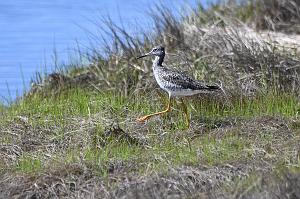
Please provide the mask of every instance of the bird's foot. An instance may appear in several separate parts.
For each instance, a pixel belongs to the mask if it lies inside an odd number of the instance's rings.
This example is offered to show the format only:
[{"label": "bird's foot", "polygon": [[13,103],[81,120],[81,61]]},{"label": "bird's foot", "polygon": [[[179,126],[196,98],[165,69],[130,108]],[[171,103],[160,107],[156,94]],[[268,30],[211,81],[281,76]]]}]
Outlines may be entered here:
[{"label": "bird's foot", "polygon": [[187,123],[186,126],[187,129],[191,128],[190,127],[190,123]]},{"label": "bird's foot", "polygon": [[140,122],[144,122],[148,120],[149,118],[149,116],[147,115],[142,117],[141,117],[136,120],[136,121]]}]

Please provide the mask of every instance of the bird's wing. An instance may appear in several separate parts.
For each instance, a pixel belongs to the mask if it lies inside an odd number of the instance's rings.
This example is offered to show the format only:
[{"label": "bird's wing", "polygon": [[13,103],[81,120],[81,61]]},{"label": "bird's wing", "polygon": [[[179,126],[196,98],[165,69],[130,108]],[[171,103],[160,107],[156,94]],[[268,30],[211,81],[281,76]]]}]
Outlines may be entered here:
[{"label": "bird's wing", "polygon": [[166,68],[165,67],[166,72],[162,74],[162,79],[173,84],[174,84],[183,89],[202,90],[213,90],[219,88],[216,86],[210,86],[203,83],[195,80],[183,73],[181,73],[177,71]]}]

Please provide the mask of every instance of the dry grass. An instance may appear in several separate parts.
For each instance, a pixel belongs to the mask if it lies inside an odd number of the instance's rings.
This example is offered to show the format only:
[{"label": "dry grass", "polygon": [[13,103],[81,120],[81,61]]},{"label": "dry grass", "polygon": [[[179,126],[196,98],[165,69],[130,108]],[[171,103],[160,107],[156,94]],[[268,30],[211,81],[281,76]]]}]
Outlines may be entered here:
[{"label": "dry grass", "polygon": [[[103,137],[95,131],[101,119],[96,115],[87,120],[78,120],[70,119],[64,130],[63,138],[56,134],[62,127],[50,123],[39,130],[42,126],[35,127],[21,120],[16,120],[5,127],[6,131],[0,130],[7,139],[7,144],[1,144],[0,153],[3,161],[0,184],[1,190],[1,197],[39,197],[80,198],[84,197],[107,198],[181,198],[185,196],[206,195],[214,199],[219,192],[226,198],[237,198],[249,188],[245,185],[247,179],[255,181],[250,177],[253,173],[258,176],[263,174],[267,176],[278,168],[299,168],[299,129],[296,122],[276,117],[263,117],[254,119],[244,119],[232,118],[218,122],[210,127],[195,127],[187,132],[177,131],[171,134],[159,135],[160,129],[143,128],[135,132],[130,131],[133,127],[129,125],[122,129],[116,127],[112,129],[104,129]],[[190,156],[178,165],[172,160],[176,155],[175,148],[177,144],[182,146],[180,150],[188,149],[182,155],[198,147],[196,154]],[[123,143],[138,151],[137,153],[131,150],[128,159],[114,153],[113,143],[117,143],[116,148]],[[108,145],[111,151],[109,156],[101,161],[94,161],[92,153],[105,152]],[[276,186],[266,181],[258,182],[264,185],[254,184],[261,189],[265,186],[270,187],[266,191]],[[283,186],[281,192],[285,189],[297,190],[297,185],[291,185],[291,189]],[[255,189],[251,189],[247,195],[258,194]],[[24,159],[28,160],[28,164],[20,164]],[[241,184],[235,189],[231,188],[237,183]],[[196,162],[191,162],[196,156]],[[171,147],[167,151],[164,147]],[[172,142],[168,141],[170,135]],[[34,160],[40,161],[38,165]],[[163,164],[165,169],[160,169]],[[230,187],[229,193],[226,187]],[[117,153],[124,153],[124,150]],[[146,132],[151,130],[151,134]]]},{"label": "dry grass", "polygon": [[[167,50],[166,64],[191,74],[195,78],[209,82],[215,82],[222,85],[229,96],[251,96],[271,90],[277,92],[299,92],[300,84],[299,73],[300,63],[298,50],[291,46],[291,42],[284,43],[279,41],[284,41],[287,35],[272,33],[270,38],[264,33],[260,34],[244,24],[233,19],[229,11],[217,9],[213,11],[194,10],[193,14],[178,19],[171,11],[164,7],[157,6],[151,15],[154,23],[154,34],[143,32],[138,36],[130,35],[123,27],[113,23],[109,18],[96,25],[103,27],[103,34],[109,35],[110,42],[104,39],[101,43],[104,47],[100,50],[92,48],[85,56],[90,60],[91,64],[88,68],[74,69],[80,73],[69,72],[65,75],[52,74],[44,80],[39,80],[32,89],[32,93],[39,91],[45,91],[49,94],[49,88],[57,93],[63,86],[77,85],[100,90],[104,87],[110,89],[118,90],[126,96],[133,92],[139,92],[151,89],[156,86],[152,76],[151,64],[150,60],[137,61],[135,57],[149,50],[155,45],[159,44],[165,46]],[[84,82],[88,82],[87,86]]]},{"label": "dry grass", "polygon": [[264,0],[262,1],[256,1],[257,7],[255,14],[256,18],[255,21],[257,29],[271,29],[275,31],[281,31],[289,33],[295,33],[300,34],[300,28],[299,24],[300,20],[300,12],[299,8],[300,6],[300,2],[295,0]]}]

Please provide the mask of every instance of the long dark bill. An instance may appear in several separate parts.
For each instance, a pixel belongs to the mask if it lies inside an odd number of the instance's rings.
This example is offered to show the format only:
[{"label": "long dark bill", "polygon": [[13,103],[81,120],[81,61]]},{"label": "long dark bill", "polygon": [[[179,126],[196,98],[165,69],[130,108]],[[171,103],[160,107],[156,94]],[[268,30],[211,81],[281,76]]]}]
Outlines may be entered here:
[{"label": "long dark bill", "polygon": [[141,56],[140,56],[135,59],[138,59],[148,56],[148,54],[146,54]]}]

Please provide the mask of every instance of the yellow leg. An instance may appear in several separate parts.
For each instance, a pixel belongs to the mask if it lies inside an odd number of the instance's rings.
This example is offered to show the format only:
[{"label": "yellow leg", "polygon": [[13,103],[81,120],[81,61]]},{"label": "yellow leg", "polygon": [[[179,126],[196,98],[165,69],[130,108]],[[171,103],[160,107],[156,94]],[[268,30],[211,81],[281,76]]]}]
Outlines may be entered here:
[{"label": "yellow leg", "polygon": [[190,119],[188,115],[188,112],[186,104],[185,104],[183,99],[181,97],[180,101],[181,99],[181,104],[183,109],[186,121],[186,125],[188,129],[190,126]]},{"label": "yellow leg", "polygon": [[167,107],[164,111],[157,112],[152,114],[146,115],[137,119],[138,122],[143,122],[149,119],[154,116],[163,114],[169,112],[171,109],[171,97],[169,96]]}]

